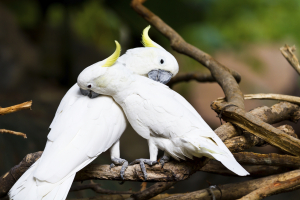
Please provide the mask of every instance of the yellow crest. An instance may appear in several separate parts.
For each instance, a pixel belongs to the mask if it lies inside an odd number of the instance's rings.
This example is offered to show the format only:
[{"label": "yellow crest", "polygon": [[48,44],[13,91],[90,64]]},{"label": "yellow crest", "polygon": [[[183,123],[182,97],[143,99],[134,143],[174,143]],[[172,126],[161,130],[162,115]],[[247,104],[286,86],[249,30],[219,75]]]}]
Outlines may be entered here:
[{"label": "yellow crest", "polygon": [[158,48],[157,47],[154,43],[150,38],[148,34],[148,32],[151,27],[150,25],[148,26],[143,30],[142,37],[142,44],[146,47],[154,47]]},{"label": "yellow crest", "polygon": [[101,66],[103,67],[110,67],[116,62],[120,55],[121,49],[121,47],[119,43],[115,40],[116,45],[116,49],[114,53],[106,59],[106,61],[104,65]]}]

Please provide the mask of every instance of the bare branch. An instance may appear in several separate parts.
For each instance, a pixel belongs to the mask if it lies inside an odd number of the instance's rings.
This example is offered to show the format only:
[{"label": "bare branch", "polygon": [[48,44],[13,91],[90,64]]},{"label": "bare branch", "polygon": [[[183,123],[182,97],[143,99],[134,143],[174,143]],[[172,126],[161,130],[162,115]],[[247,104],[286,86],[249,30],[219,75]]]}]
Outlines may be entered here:
[{"label": "bare branch", "polygon": [[[268,144],[267,142],[262,139],[248,132],[245,132],[243,135],[237,136],[227,140],[224,142],[225,144],[231,152],[239,152],[250,148],[254,146],[262,146]],[[281,126],[276,128],[283,131],[287,134],[293,136],[293,137],[298,138],[298,137],[295,133],[292,127],[288,125],[283,125]]]},{"label": "bare branch", "polygon": [[71,187],[70,192],[83,190],[90,189],[97,193],[102,194],[133,194],[133,192],[131,191],[116,191],[104,189],[100,187],[100,184],[92,183],[88,184],[84,184],[73,186]]},{"label": "bare branch", "polygon": [[[214,194],[217,200],[218,199],[237,199],[242,197],[253,191],[271,184],[277,181],[286,181],[295,177],[298,177],[300,174],[300,170],[296,170],[288,172],[282,174],[274,175],[262,178],[236,183],[231,184],[219,185],[217,186],[220,188],[221,192],[217,189],[214,190]],[[192,199],[211,200],[212,198],[207,188],[202,190],[196,191],[190,193],[184,194],[175,195],[168,198],[165,199],[167,200],[175,199],[177,200]],[[298,189],[300,185],[297,185],[297,186],[285,188],[280,192],[283,192]],[[221,194],[222,191],[222,196]]]},{"label": "bare branch", "polygon": [[23,110],[25,110],[30,109],[31,111],[32,101],[27,101],[29,102],[26,102],[16,105],[4,108],[0,108],[0,115],[3,115],[18,111]]},{"label": "bare branch", "polygon": [[293,52],[296,51],[296,47],[295,46],[289,47],[288,45],[284,45],[286,46],[280,48],[280,50],[282,54],[290,64],[297,72],[300,76],[300,69],[299,62],[297,58],[294,54]]},{"label": "bare branch", "polygon": [[250,113],[246,113],[244,110],[233,106],[227,107],[224,111],[224,107],[228,106],[228,103],[221,103],[218,101],[214,101],[211,105],[212,109],[219,113],[222,111],[222,118],[226,121],[232,122],[240,127],[245,130],[255,135],[269,143],[277,147],[294,155],[300,156],[300,140],[297,139],[287,134],[264,122]]},{"label": "bare branch", "polygon": [[265,187],[260,188],[256,190],[241,198],[239,199],[242,200],[259,200],[271,195],[279,193],[286,190],[287,189],[297,186],[298,189],[300,185],[300,174],[299,176],[283,181],[276,181]]},{"label": "bare branch", "polygon": [[[172,78],[168,84],[169,87],[171,87],[178,83],[183,82],[188,82],[192,80],[194,80],[198,82],[204,82],[202,83],[212,82],[216,82],[215,78],[210,74],[206,73],[206,74],[194,72],[195,73],[191,73],[179,74],[177,75],[173,78]],[[241,77],[239,76],[235,73],[232,73],[233,76],[237,82],[238,84],[241,80]]]},{"label": "bare branch", "polygon": [[184,54],[196,60],[204,66],[208,68],[215,79],[222,88],[225,94],[226,98],[228,102],[237,106],[244,110],[244,102],[243,95],[239,88],[239,86],[234,78],[231,74],[236,74],[236,76],[241,76],[238,73],[228,69],[213,58],[208,54],[200,50],[194,46],[188,43],[175,31],[157,16],[144,6],[141,4],[145,1],[136,0],[132,0],[131,3],[132,8],[159,31],[170,40],[171,47],[176,51],[180,53]]},{"label": "bare branch", "polygon": [[140,192],[136,193],[130,196],[134,199],[139,200],[144,200],[149,199],[156,196],[157,195],[167,190],[172,187],[172,186],[176,184],[176,182],[164,182],[160,183],[156,183],[148,188]]},{"label": "bare branch", "polygon": [[[251,174],[248,176],[255,177],[265,177],[271,175],[278,174],[290,171],[292,170],[291,168],[279,166],[256,165],[255,165],[243,165],[243,168]],[[225,167],[219,162],[215,160],[210,160],[209,163],[204,166],[200,171],[227,176],[234,176],[239,177],[238,175],[229,170]]]},{"label": "bare branch", "polygon": [[17,132],[9,130],[4,129],[0,129],[0,133],[7,133],[19,136],[21,136],[26,139],[27,138],[26,134],[25,134],[21,132]]},{"label": "bare branch", "polygon": [[258,94],[245,94],[244,97],[245,100],[257,99],[266,100],[277,100],[289,102],[294,103],[299,105],[300,103],[300,97],[290,96],[291,95],[274,94],[265,94],[262,93]]}]

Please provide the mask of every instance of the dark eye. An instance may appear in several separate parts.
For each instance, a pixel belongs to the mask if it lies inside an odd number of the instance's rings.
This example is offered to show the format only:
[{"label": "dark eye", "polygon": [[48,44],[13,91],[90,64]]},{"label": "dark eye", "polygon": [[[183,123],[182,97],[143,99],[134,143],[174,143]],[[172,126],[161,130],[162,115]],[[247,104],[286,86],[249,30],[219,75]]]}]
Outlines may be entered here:
[{"label": "dark eye", "polygon": [[86,86],[89,88],[91,88],[91,85]]},{"label": "dark eye", "polygon": [[163,64],[164,62],[163,58],[162,60],[161,58],[160,63]]}]

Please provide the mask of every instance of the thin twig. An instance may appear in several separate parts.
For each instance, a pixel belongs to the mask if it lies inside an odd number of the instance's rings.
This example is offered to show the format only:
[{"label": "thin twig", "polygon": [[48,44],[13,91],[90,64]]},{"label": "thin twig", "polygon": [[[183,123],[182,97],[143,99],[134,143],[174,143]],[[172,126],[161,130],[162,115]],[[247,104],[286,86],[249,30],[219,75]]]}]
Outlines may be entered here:
[{"label": "thin twig", "polygon": [[280,50],[282,54],[290,64],[297,72],[300,76],[300,67],[299,62],[297,58],[293,52],[296,51],[296,47],[295,46],[289,47],[289,46],[285,44],[285,46],[280,48]]},{"label": "thin twig", "polygon": [[299,105],[300,103],[300,97],[290,96],[291,95],[274,94],[265,94],[259,93],[261,94],[245,94],[244,96],[245,100],[257,99],[266,100],[277,100],[289,102],[294,103]]},{"label": "thin twig", "polygon": [[239,77],[238,73],[228,69],[228,68],[221,64],[208,54],[204,52],[192,45],[188,43],[174,30],[157,16],[148,9],[142,4],[145,1],[137,0],[131,0],[131,7],[140,15],[151,24],[160,32],[166,37],[170,40],[170,44],[173,49],[178,52],[186,55],[194,59],[209,69],[212,75],[216,80],[223,90],[225,94],[226,98],[228,102],[237,106],[244,110],[244,102],[243,95],[240,89],[238,84],[234,78],[231,74],[235,73]]},{"label": "thin twig", "polygon": [[23,110],[25,110],[30,109],[31,111],[32,101],[28,101],[26,102],[12,106],[4,108],[0,108],[0,115],[3,115],[18,111]]},{"label": "thin twig", "polygon": [[[193,73],[182,73],[177,75],[173,78],[172,78],[168,84],[169,87],[171,87],[178,83],[184,82],[188,82],[192,80],[194,80],[198,82],[206,83],[211,82],[216,82],[216,79],[209,73],[200,73],[195,72]],[[235,73],[232,73],[233,76],[237,82],[238,84],[241,80],[241,77],[239,76]]]},{"label": "thin twig", "polygon": [[83,190],[90,189],[97,193],[102,194],[133,194],[133,192],[131,191],[116,191],[104,189],[100,187],[100,184],[92,183],[88,184],[84,184],[73,186],[72,186],[70,190],[71,192]]},{"label": "thin twig", "polygon": [[7,133],[19,136],[21,136],[26,139],[27,138],[26,134],[25,134],[21,132],[17,132],[9,130],[4,129],[0,129],[0,133]]}]

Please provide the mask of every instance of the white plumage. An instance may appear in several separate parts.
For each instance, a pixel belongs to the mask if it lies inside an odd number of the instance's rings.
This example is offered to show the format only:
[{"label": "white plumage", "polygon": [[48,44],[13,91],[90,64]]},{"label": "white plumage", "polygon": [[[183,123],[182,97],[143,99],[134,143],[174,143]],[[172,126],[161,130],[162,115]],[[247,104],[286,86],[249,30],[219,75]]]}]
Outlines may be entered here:
[{"label": "white plumage", "polygon": [[87,96],[82,95],[76,83],[66,94],[62,100],[50,127],[51,129],[45,149],[41,157],[17,182],[10,191],[9,195],[11,199],[17,200],[26,199],[30,200],[51,199],[65,199],[67,195],[76,173],[95,159],[100,154],[115,144],[117,149],[119,144],[119,139],[126,127],[126,120],[122,111],[111,97],[101,96],[91,99]]},{"label": "white plumage", "polygon": [[[58,108],[54,118],[50,126],[51,130],[49,134],[45,149],[41,157],[31,168],[26,171],[10,190],[9,194],[10,200],[65,200],[76,173],[95,159],[100,154],[110,148],[112,161],[115,159],[122,161],[120,157],[119,140],[126,127],[126,119],[122,110],[111,97],[105,96],[99,96],[95,98],[90,98],[81,94],[80,89],[76,83],[66,94],[63,98]],[[178,64],[175,58],[169,53],[161,48],[150,47],[131,49],[119,59],[120,49],[120,45],[116,42],[117,48],[114,54],[108,58],[92,65],[86,68],[81,74],[81,81],[89,80],[95,78],[99,71],[105,70],[112,65],[121,65],[142,76],[147,76],[151,70],[152,76],[158,81],[165,82],[178,72]],[[162,58],[167,63],[161,64],[160,62]],[[84,90],[89,92],[89,87],[85,87]],[[157,74],[156,78],[152,74]]]},{"label": "white plumage", "polygon": [[[167,154],[178,160],[188,158],[205,156],[216,159],[229,169],[235,173],[242,176],[248,175],[248,172],[238,163],[222,141],[206,123],[190,104],[180,95],[166,86],[162,84],[134,74],[121,65],[114,65],[98,76],[100,77],[89,82],[93,84],[92,90],[98,93],[112,96],[115,100],[123,109],[128,120],[136,132],[148,141],[150,153],[150,160],[156,161],[157,157],[158,148],[162,150]],[[105,78],[106,85],[102,84]]]}]

